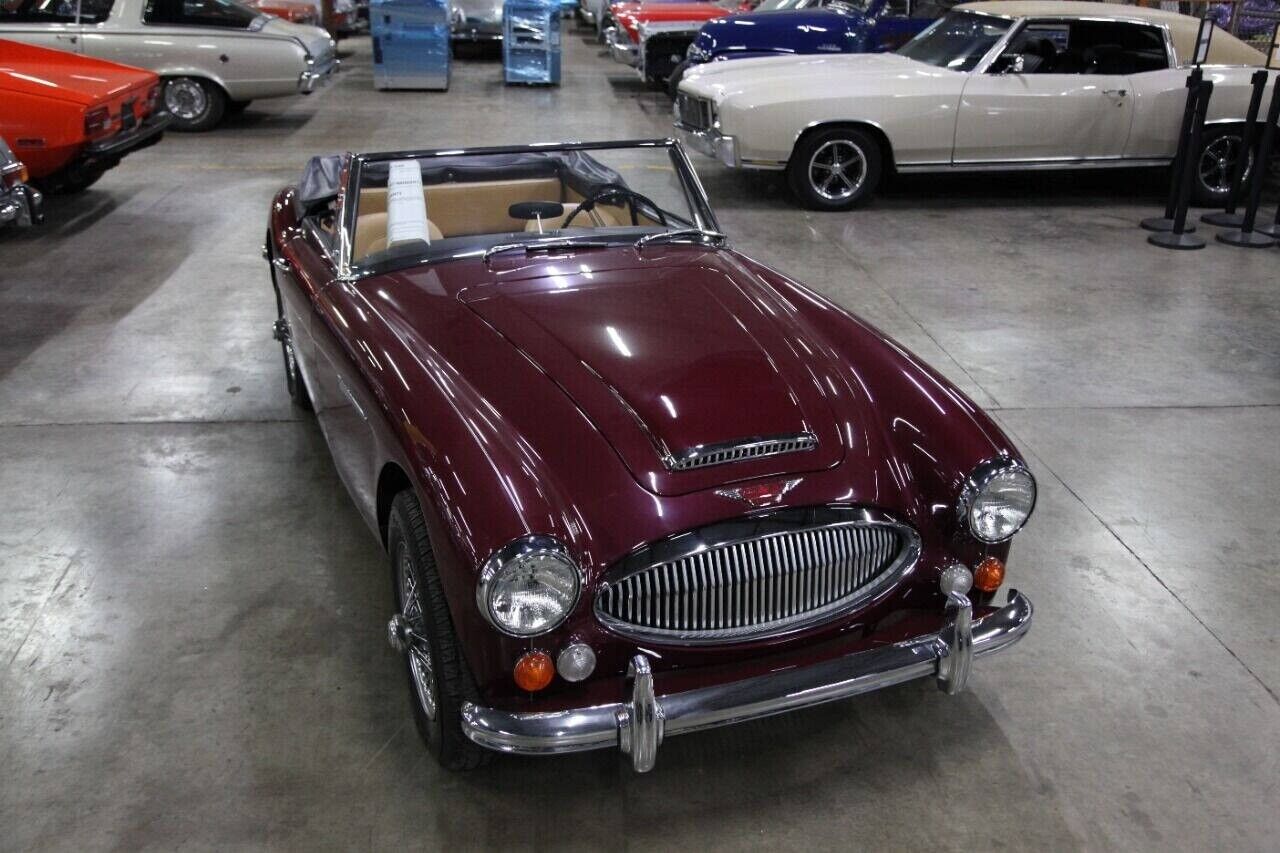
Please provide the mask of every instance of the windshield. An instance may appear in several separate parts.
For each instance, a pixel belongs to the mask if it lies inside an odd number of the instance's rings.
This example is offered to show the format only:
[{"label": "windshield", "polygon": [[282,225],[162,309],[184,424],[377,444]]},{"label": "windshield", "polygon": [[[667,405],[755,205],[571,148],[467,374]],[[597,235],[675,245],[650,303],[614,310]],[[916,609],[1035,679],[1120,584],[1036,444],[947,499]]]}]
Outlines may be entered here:
[{"label": "windshield", "polygon": [[1012,21],[992,16],[952,11],[924,30],[899,50],[898,54],[936,66],[964,72],[971,71],[1012,26]]},{"label": "windshield", "polygon": [[541,241],[633,242],[643,236],[684,229],[715,230],[715,224],[706,201],[679,150],[666,144],[622,145],[604,143],[555,149],[428,153],[370,157],[359,168],[356,207],[351,235],[351,262],[365,268],[397,257],[432,258]]}]

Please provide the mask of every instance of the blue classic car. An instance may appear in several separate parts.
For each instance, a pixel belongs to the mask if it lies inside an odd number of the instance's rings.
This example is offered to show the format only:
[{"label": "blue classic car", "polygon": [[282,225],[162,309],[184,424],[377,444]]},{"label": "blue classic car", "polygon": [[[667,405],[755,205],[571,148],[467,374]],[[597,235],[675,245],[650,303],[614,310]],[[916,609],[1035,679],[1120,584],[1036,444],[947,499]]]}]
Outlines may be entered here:
[{"label": "blue classic car", "polygon": [[898,48],[955,5],[956,0],[764,0],[752,13],[731,15],[708,22],[702,26],[687,49],[687,56],[674,66],[668,77],[668,88],[673,94],[686,67],[703,62],[778,54],[857,53],[890,51]]}]

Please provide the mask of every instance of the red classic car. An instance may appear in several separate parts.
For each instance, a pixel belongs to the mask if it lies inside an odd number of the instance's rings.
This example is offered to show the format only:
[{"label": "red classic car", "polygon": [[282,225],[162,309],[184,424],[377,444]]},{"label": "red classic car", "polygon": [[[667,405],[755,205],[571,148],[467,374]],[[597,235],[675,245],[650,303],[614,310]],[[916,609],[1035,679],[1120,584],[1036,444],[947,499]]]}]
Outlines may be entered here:
[{"label": "red classic car", "polygon": [[33,183],[54,192],[76,192],[88,188],[126,155],[158,142],[171,118],[157,107],[160,89],[156,73],[72,53],[0,39],[0,134],[28,167]]},{"label": "red classic car", "polygon": [[245,0],[244,6],[272,15],[293,23],[312,25],[319,25],[321,16],[319,11],[311,0]]},{"label": "red classic car", "polygon": [[1005,648],[1027,632],[1033,613],[1027,597],[1011,589],[998,606],[1010,541],[1034,509],[1035,482],[1006,435],[953,386],[896,344],[821,296],[730,248],[681,147],[669,140],[333,156],[312,159],[299,185],[282,189],[271,204],[267,242],[288,390],[298,405],[314,409],[341,478],[389,557],[397,611],[388,624],[389,641],[405,654],[414,717],[430,750],[447,768],[471,768],[492,751],[538,755],[618,746],[639,772],[651,769],[663,738],[821,703],[928,676],[949,694],[963,689],[974,658]]}]

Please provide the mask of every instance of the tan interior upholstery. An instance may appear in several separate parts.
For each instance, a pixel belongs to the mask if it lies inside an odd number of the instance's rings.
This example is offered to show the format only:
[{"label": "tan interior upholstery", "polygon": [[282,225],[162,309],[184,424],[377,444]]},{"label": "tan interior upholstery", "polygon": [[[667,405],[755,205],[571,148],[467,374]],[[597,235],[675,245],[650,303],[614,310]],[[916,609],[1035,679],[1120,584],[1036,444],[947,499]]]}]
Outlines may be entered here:
[{"label": "tan interior upholstery", "polygon": [[[373,213],[362,213],[358,216],[353,244],[353,258],[358,259],[385,249],[388,215],[385,210]],[[443,234],[433,221],[427,220],[429,238],[433,240],[443,239]],[[383,200],[385,208],[385,192],[383,192]]]},{"label": "tan interior upholstery", "polygon": [[[508,211],[511,205],[519,202],[559,201],[565,204],[564,216],[543,220],[543,230],[556,229],[577,207],[582,195],[566,188],[555,178],[500,181],[468,182],[431,185],[423,188],[429,217],[428,225],[431,240],[448,237],[520,231],[537,231],[537,221],[528,222],[510,217]],[[387,192],[385,188],[361,189],[353,244],[353,258],[357,260],[386,248]],[[572,223],[574,227],[609,227],[629,224],[629,215],[625,209],[601,204],[585,214],[580,214]]]},{"label": "tan interior upholstery", "polygon": [[[429,217],[445,236],[463,236],[475,234],[500,233],[523,230],[524,222],[510,217],[507,212],[511,205],[518,202],[562,200],[561,182],[554,178],[501,181],[466,182],[429,185],[424,189]],[[386,188],[367,188],[360,191],[359,216],[386,211]]]}]

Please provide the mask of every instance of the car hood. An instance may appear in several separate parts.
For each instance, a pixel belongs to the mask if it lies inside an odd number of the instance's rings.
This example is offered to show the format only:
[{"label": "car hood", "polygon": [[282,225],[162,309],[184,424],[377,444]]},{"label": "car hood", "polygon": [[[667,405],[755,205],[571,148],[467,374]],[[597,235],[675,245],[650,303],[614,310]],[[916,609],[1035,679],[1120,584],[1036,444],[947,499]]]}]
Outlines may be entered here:
[{"label": "car hood", "polygon": [[317,26],[293,23],[280,18],[272,18],[262,27],[261,32],[278,36],[283,36],[295,39],[301,43],[314,60],[322,64],[334,56],[335,44],[327,31]]},{"label": "car hood", "polygon": [[843,45],[853,23],[844,15],[825,9],[805,9],[741,14],[710,21],[704,25],[696,40],[697,46],[708,53],[767,51],[783,53],[804,53],[837,52],[848,49]]},{"label": "car hood", "polygon": [[108,100],[127,90],[157,83],[158,77],[149,71],[81,55],[0,39],[0,89],[77,103],[89,106]]},{"label": "car hood", "polygon": [[924,73],[935,75],[943,70],[894,53],[775,56],[739,59],[731,62],[709,62],[690,68],[682,79],[680,90],[694,94],[712,97],[716,100],[738,91],[744,91],[761,84],[788,91],[813,91],[809,88],[797,90],[797,86],[830,86],[833,77],[845,81],[852,80],[871,89],[880,81],[891,81],[906,73]]},{"label": "car hood", "polygon": [[[845,454],[845,423],[865,413],[833,409],[831,393],[821,377],[831,365],[801,343],[814,337],[793,309],[727,253],[679,250],[667,260],[650,258],[651,248],[634,265],[605,269],[577,266],[575,271],[540,269],[497,285],[468,288],[460,295],[464,302],[540,368],[567,395],[607,439],[640,485],[659,495],[681,494],[741,479],[827,469],[840,463]],[[684,471],[671,471],[663,457],[705,445],[734,444],[756,439],[806,434],[817,438],[817,448]]]}]

